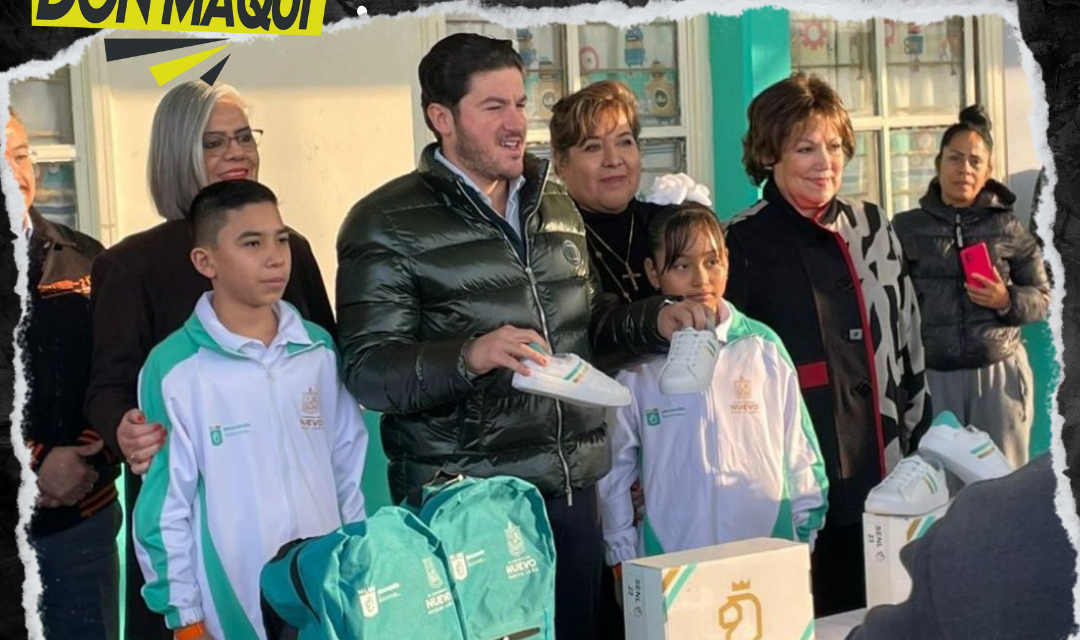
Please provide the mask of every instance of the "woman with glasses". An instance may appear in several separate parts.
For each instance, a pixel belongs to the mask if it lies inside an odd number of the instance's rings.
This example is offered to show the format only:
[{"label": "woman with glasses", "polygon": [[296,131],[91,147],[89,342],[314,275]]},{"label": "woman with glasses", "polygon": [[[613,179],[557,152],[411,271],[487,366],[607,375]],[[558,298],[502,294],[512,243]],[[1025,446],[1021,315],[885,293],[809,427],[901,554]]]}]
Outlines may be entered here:
[{"label": "woman with glasses", "polygon": [[[192,247],[191,231],[185,214],[196,193],[207,184],[234,179],[258,179],[260,161],[258,143],[261,131],[250,127],[245,104],[238,92],[228,85],[210,86],[198,80],[173,87],[159,103],[152,126],[148,164],[150,192],[163,223],[124,239],[100,255],[93,264],[91,304],[93,339],[91,379],[87,394],[86,416],[113,454],[124,459],[129,466],[125,487],[128,514],[137,497],[141,475],[165,439],[162,425],[147,425],[137,403],[138,374],[151,348],[184,324],[202,293],[210,289],[210,283],[194,269],[189,257]],[[284,296],[306,318],[334,333],[333,315],[322,278],[308,242],[296,232],[291,233],[292,271]],[[172,639],[163,619],[147,609],[140,594],[143,579],[132,550],[130,520],[125,533],[127,540],[126,636],[143,640]]]}]

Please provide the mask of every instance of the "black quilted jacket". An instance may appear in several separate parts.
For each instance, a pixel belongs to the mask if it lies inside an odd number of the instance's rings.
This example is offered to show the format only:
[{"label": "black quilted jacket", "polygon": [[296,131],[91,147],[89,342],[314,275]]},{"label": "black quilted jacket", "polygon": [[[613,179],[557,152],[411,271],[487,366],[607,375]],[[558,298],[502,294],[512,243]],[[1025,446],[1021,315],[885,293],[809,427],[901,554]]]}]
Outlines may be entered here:
[{"label": "black quilted jacket", "polygon": [[506,230],[505,223],[434,156],[434,144],[423,153],[418,170],[390,182],[356,203],[345,219],[338,238],[337,309],[345,385],[366,408],[382,412],[382,442],[389,461],[389,485],[396,502],[409,497],[441,471],[479,476],[512,475],[534,483],[547,498],[590,486],[607,472],[610,463],[603,412],[512,390],[510,373],[502,369],[470,380],[459,356],[466,341],[507,324],[539,331],[556,352],[571,352],[590,360],[593,352],[623,347],[638,353],[666,348],[655,323],[662,297],[621,306],[613,295],[602,293],[595,273],[590,270],[583,221],[562,187],[548,180],[548,163],[526,155],[525,182],[519,197],[524,236],[520,245]]},{"label": "black quilted jacket", "polygon": [[[1050,301],[1049,282],[1041,253],[1036,240],[1011,212],[1016,196],[1000,183],[990,180],[970,208],[956,209],[942,202],[939,183],[935,179],[920,201],[920,208],[897,215],[892,222],[901,243],[916,290],[922,316],[922,332],[928,369],[951,370],[982,367],[1004,360],[1020,346],[1020,325],[1046,318]],[[960,246],[970,246],[980,242],[986,242],[992,260],[1008,287],[1012,307],[1004,313],[978,306],[971,302],[964,288],[964,274],[959,255]]]}]

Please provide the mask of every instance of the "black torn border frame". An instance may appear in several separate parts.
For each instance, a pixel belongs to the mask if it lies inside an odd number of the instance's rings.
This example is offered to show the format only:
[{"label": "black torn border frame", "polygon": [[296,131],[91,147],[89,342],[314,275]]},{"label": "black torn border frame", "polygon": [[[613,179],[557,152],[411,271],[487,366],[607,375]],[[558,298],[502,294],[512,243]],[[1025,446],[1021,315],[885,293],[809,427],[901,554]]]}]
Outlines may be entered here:
[{"label": "black torn border frame", "polygon": [[[1017,0],[1022,37],[1042,71],[1049,111],[1047,138],[1054,160],[1058,180],[1054,195],[1058,213],[1058,228],[1063,215],[1080,219],[1080,0]],[[38,27],[31,26],[32,0],[6,0],[0,4],[0,73],[34,60],[49,60],[76,41],[97,32],[93,29]],[[21,593],[21,579],[5,569],[8,551],[6,544],[18,519],[17,505],[7,494],[14,490],[4,478],[19,467],[12,452],[7,419],[12,407],[14,390],[8,384],[9,376],[0,376],[0,432],[0,544],[0,592],[8,594]],[[392,16],[439,4],[435,2],[414,0],[326,0],[324,25],[357,16],[357,6],[364,6],[369,16]],[[1065,319],[1080,319],[1080,302],[1069,304],[1069,292],[1080,288],[1080,246],[1068,247],[1055,241],[1065,266]],[[1064,415],[1065,425],[1062,434],[1070,471],[1080,465],[1080,415]],[[19,299],[11,294],[14,287],[10,270],[0,263],[0,322],[13,311],[17,320]],[[494,2],[485,0],[480,3],[485,7],[515,7],[538,8],[584,5],[594,3],[569,0],[522,0],[518,2]],[[1080,355],[1080,340],[1067,336],[1063,358],[1067,367]],[[12,347],[6,343],[0,345],[0,373],[11,368]],[[1070,381],[1067,375],[1060,387],[1059,398],[1068,391],[1080,396],[1080,380]],[[202,77],[211,84],[224,64],[224,59]],[[628,7],[644,7],[648,0],[621,0]],[[1067,472],[1074,485],[1074,494],[1080,483],[1079,469],[1075,474]],[[1061,411],[1070,405],[1080,410],[1080,402],[1061,403]],[[0,630],[3,626],[5,611],[0,611]],[[0,253],[0,261],[12,259]]]}]

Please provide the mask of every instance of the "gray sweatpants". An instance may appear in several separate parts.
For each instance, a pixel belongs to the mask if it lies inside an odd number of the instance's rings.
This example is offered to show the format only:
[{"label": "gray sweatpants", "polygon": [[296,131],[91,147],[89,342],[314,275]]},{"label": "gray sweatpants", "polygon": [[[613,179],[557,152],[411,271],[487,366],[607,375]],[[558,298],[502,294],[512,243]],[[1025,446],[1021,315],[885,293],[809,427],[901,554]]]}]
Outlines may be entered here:
[{"label": "gray sweatpants", "polygon": [[1021,345],[1013,355],[1000,362],[982,368],[947,371],[926,369],[926,376],[931,394],[934,413],[946,410],[952,411],[963,424],[969,424],[988,433],[1012,465],[1017,469],[1027,463],[1030,437],[1034,414],[1032,389],[1033,377],[1026,351]]}]

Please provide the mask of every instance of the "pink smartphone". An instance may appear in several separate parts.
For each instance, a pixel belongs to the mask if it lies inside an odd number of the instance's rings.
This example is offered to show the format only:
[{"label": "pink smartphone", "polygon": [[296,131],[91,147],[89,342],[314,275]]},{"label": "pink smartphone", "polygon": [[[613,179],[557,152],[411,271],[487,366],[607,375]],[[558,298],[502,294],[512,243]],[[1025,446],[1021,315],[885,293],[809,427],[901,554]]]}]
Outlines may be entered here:
[{"label": "pink smartphone", "polygon": [[994,269],[985,241],[960,249],[960,257],[968,285],[977,288],[982,288],[983,284],[974,278],[974,274],[980,274],[991,280],[995,280]]}]

